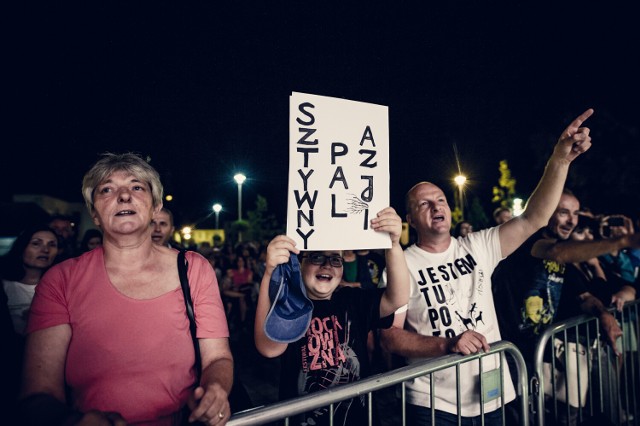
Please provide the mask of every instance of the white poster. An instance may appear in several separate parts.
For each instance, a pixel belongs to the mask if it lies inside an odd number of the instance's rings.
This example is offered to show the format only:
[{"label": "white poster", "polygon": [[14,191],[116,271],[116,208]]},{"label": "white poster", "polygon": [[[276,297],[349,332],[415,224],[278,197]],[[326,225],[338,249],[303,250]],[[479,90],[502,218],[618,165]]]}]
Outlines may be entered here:
[{"label": "white poster", "polygon": [[363,249],[389,248],[391,244],[389,234],[371,230],[370,221],[380,211],[389,205],[390,196],[388,107],[379,105],[329,97],[293,92],[290,98],[290,137],[288,205],[287,216],[287,235],[295,240],[300,250]]}]

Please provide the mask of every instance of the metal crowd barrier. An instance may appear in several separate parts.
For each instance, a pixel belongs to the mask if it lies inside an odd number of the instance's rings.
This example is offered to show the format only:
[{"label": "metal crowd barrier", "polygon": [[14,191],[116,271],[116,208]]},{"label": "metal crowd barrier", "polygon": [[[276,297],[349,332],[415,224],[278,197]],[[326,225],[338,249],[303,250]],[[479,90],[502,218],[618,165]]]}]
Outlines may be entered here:
[{"label": "metal crowd barrier", "polygon": [[[543,426],[546,422],[570,425],[582,423],[588,419],[619,425],[639,425],[640,357],[638,346],[640,339],[640,299],[626,303],[621,313],[611,309],[623,332],[616,345],[620,356],[616,356],[614,351],[606,342],[597,317],[583,315],[552,324],[539,338],[534,353],[534,364],[531,381],[531,395],[534,402],[536,425]],[[551,362],[545,362],[545,350]],[[545,407],[548,401],[551,407]]]},{"label": "metal crowd barrier", "polygon": [[[285,419],[285,425],[289,424],[288,417],[323,407],[329,406],[333,414],[333,404],[366,394],[368,399],[368,423],[372,426],[373,418],[373,405],[374,401],[373,392],[396,385],[401,383],[401,395],[400,416],[402,425],[406,425],[406,414],[405,381],[436,372],[451,367],[456,367],[456,380],[460,389],[460,364],[477,360],[482,368],[481,358],[493,354],[500,353],[500,370],[502,374],[505,362],[501,352],[509,353],[513,358],[518,371],[511,371],[512,377],[517,378],[516,392],[520,402],[519,410],[521,425],[528,425],[528,413],[527,409],[528,393],[528,380],[526,368],[522,355],[512,342],[502,341],[490,345],[490,351],[465,356],[454,354],[432,359],[421,363],[415,364],[370,377],[356,382],[327,389],[297,398],[284,401],[264,407],[259,407],[234,414],[226,425],[237,426],[263,424]],[[434,400],[437,387],[431,379],[431,407],[435,405]],[[504,378],[501,373],[501,397],[504,401]],[[481,411],[483,407],[483,393],[482,382],[479,390],[481,398]],[[502,421],[505,425],[505,410],[503,405],[502,410]],[[458,402],[458,413],[460,413],[460,402]],[[458,424],[462,419],[458,414]]]}]

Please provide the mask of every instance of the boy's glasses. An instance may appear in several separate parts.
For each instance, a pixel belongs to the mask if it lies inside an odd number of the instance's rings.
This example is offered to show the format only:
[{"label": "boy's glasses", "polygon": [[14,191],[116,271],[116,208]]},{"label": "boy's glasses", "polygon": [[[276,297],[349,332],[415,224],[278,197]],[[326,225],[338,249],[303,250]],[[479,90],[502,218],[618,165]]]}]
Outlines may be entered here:
[{"label": "boy's glasses", "polygon": [[318,253],[312,253],[307,255],[303,256],[303,258],[307,258],[313,265],[324,266],[328,259],[330,265],[334,267],[343,267],[343,258],[338,255],[326,255]]}]

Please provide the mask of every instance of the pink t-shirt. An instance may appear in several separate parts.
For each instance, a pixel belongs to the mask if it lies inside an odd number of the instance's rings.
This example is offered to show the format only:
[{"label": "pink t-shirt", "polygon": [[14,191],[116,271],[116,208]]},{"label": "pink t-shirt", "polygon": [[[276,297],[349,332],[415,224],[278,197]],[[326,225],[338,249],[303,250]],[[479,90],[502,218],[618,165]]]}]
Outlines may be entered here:
[{"label": "pink t-shirt", "polygon": [[[33,300],[27,331],[28,333],[62,324],[70,324],[72,331],[66,362],[66,381],[72,390],[75,407],[84,412],[93,409],[119,412],[127,422],[160,425],[171,424],[171,416],[184,405],[195,381],[194,363],[195,358],[183,296],[179,280],[174,290],[152,299],[144,300],[132,299],[119,292],[110,282],[104,263],[103,248],[97,248],[77,258],[71,259],[51,268],[40,281]],[[196,319],[198,338],[225,338],[229,336],[227,324],[215,275],[209,263],[200,254],[187,251],[188,275]]]}]

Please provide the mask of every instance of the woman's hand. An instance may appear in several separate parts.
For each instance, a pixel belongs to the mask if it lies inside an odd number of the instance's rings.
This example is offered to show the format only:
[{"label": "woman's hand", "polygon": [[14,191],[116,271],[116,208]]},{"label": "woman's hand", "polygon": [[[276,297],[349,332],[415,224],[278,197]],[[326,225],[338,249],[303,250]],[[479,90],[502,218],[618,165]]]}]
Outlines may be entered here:
[{"label": "woman's hand", "polygon": [[230,419],[230,407],[227,393],[220,384],[215,382],[205,388],[199,385],[189,398],[188,405],[192,411],[189,417],[189,422],[199,421],[207,425],[224,425]]}]

